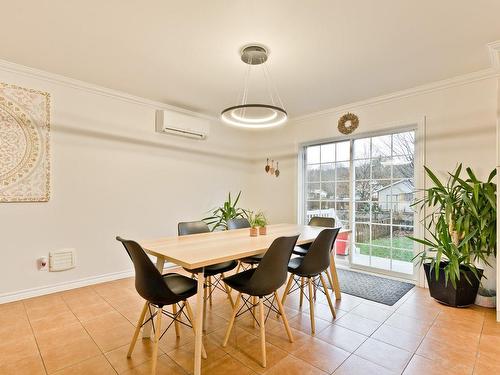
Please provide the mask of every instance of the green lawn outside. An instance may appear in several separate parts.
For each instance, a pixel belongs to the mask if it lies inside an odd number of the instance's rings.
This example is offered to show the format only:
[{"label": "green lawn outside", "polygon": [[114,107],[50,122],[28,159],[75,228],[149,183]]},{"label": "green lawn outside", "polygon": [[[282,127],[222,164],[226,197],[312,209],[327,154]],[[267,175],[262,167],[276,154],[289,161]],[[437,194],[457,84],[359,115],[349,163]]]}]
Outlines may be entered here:
[{"label": "green lawn outside", "polygon": [[[413,241],[405,237],[398,237],[393,239],[392,259],[410,262],[414,256],[413,251]],[[381,238],[372,241],[371,255],[383,258],[390,258],[391,255],[390,248],[378,247],[381,246],[391,247],[391,242],[390,238]],[[365,244],[357,243],[356,246],[360,249],[360,253],[366,255],[370,255],[370,244]]]}]

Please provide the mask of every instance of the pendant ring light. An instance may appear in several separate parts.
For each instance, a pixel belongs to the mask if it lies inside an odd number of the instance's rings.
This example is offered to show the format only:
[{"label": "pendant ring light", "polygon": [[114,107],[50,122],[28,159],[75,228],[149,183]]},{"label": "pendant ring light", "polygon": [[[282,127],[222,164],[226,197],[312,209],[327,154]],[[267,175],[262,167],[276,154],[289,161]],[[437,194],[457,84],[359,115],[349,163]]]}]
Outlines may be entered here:
[{"label": "pendant ring light", "polygon": [[[241,60],[249,66],[245,78],[244,89],[240,104],[226,108],[221,113],[221,119],[228,124],[241,127],[252,128],[265,128],[277,126],[283,124],[287,119],[287,114],[275,86],[272,84],[269,72],[265,63],[268,58],[268,50],[262,46],[256,45],[251,45],[244,47],[241,51]],[[266,81],[271,104],[252,103],[248,103],[248,79],[251,67],[257,65],[261,65]]]}]

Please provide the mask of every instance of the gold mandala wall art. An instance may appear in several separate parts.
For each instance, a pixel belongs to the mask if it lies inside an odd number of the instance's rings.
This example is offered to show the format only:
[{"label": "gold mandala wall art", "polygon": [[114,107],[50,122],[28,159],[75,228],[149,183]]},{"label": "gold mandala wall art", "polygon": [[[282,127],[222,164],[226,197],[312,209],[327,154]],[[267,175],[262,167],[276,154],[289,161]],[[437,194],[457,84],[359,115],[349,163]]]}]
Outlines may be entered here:
[{"label": "gold mandala wall art", "polygon": [[49,143],[50,121],[50,94],[36,90],[28,89],[0,82],[0,202],[45,202],[49,200],[50,192],[50,164]]}]

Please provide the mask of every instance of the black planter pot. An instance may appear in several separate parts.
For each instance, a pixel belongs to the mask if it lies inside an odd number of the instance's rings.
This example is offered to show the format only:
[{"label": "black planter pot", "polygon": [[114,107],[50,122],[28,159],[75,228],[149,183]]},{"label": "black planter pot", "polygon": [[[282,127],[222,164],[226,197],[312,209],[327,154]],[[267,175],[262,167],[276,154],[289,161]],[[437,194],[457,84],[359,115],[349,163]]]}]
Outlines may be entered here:
[{"label": "black planter pot", "polygon": [[[437,281],[436,278],[435,269],[430,267],[430,263],[424,263],[424,268],[429,287],[431,297],[444,304],[455,307],[461,307],[473,305],[477,294],[480,282],[472,272],[468,268],[460,266],[461,270],[464,270],[471,283],[462,275],[459,281],[457,280],[456,290],[449,280],[446,286],[445,281],[445,274],[443,269],[446,264],[445,262],[441,262],[439,270],[439,278]],[[483,270],[478,269],[478,276],[482,278]]]}]

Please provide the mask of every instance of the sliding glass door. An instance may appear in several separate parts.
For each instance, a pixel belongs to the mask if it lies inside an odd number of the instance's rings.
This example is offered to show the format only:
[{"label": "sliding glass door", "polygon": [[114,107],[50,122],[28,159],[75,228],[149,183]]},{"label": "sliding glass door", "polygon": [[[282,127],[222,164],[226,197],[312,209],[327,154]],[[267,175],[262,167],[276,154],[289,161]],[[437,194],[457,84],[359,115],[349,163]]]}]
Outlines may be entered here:
[{"label": "sliding glass door", "polygon": [[337,257],[347,259],[352,266],[375,268],[393,273],[413,275],[413,242],[406,237],[413,234],[415,213],[411,205],[413,200],[415,187],[414,155],[415,131],[405,131],[371,137],[358,138],[344,141],[307,146],[304,155],[304,222],[306,223],[314,216],[325,216],[335,218],[338,226],[353,229],[350,238],[340,238],[337,245]]}]

